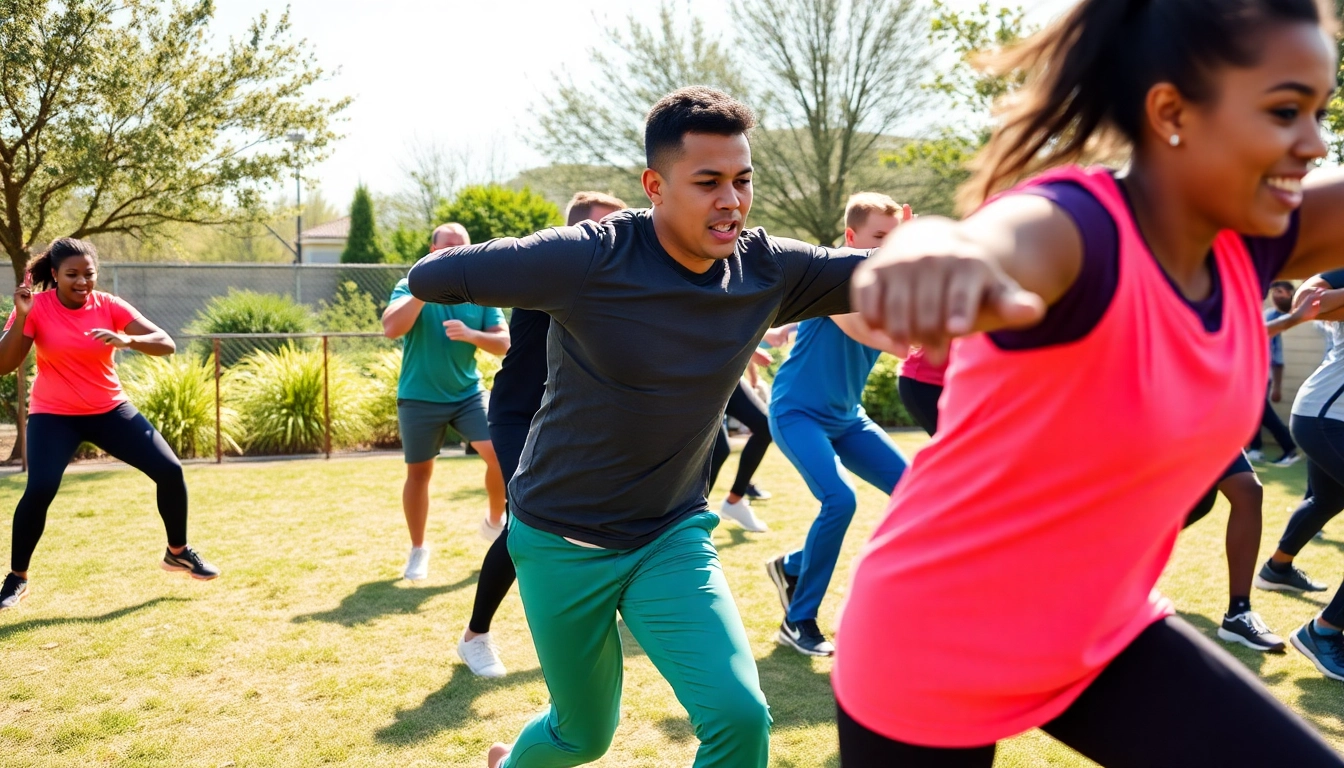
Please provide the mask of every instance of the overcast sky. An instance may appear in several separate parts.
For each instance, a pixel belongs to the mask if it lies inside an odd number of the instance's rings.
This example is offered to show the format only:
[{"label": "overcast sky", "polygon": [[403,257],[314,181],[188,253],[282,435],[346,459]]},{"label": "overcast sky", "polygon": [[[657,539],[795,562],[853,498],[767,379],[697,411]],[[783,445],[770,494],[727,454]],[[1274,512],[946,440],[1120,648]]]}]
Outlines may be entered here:
[{"label": "overcast sky", "polygon": [[[307,39],[324,69],[335,74],[321,88],[322,95],[355,97],[340,128],[345,135],[328,161],[304,174],[316,178],[326,197],[342,209],[361,180],[377,192],[392,192],[404,182],[400,164],[414,141],[470,148],[482,154],[494,148],[506,158],[511,170],[546,163],[524,140],[532,121],[529,109],[552,81],[552,74],[567,68],[582,80],[588,70],[587,51],[596,41],[599,28],[620,23],[628,14],[652,23],[659,5],[653,0],[410,0],[289,0],[296,36]],[[228,0],[219,3],[215,28],[220,35],[239,35],[256,15],[280,5],[274,0]],[[679,0],[731,39],[725,0]],[[1073,0],[1025,0],[1034,21],[1046,21],[1073,4]],[[975,6],[979,0],[952,0],[954,6]]]}]

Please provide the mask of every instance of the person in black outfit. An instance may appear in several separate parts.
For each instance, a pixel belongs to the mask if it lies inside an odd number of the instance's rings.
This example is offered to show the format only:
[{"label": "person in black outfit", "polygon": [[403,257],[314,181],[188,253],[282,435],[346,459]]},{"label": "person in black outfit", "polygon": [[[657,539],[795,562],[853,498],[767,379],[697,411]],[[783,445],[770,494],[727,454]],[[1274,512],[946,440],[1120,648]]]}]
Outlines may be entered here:
[{"label": "person in black outfit", "polygon": [[[511,345],[495,378],[489,402],[488,419],[491,438],[506,484],[516,472],[531,422],[541,404],[547,376],[546,343],[551,318],[542,311],[514,308],[510,320]],[[484,677],[503,677],[507,671],[489,634],[493,617],[517,578],[507,547],[508,530],[506,517],[505,528],[490,546],[481,567],[471,617],[458,647],[459,656],[474,674]],[[583,221],[599,221],[610,214],[628,207],[622,200],[600,192],[584,191],[575,194],[567,208],[567,225],[572,226]]]}]

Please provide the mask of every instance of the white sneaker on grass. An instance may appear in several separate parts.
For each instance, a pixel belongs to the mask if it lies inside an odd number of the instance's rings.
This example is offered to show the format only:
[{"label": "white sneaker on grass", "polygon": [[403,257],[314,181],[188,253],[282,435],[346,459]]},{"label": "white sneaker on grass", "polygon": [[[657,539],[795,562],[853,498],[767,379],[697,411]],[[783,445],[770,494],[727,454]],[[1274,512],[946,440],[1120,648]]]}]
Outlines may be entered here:
[{"label": "white sneaker on grass", "polygon": [[507,671],[501,660],[489,633],[485,633],[468,640],[464,639],[459,641],[457,648],[458,655],[468,667],[472,673],[480,677],[489,678],[499,678],[506,675]]},{"label": "white sneaker on grass", "polygon": [[404,573],[404,579],[415,581],[427,579],[430,554],[430,549],[426,546],[412,547]]},{"label": "white sneaker on grass", "polygon": [[497,525],[491,523],[488,516],[482,519],[479,529],[479,535],[487,541],[492,542],[497,539],[503,530],[504,524],[503,517]]},{"label": "white sneaker on grass", "polygon": [[722,517],[727,517],[737,523],[744,529],[751,532],[765,532],[769,530],[768,525],[756,517],[747,497],[743,496],[737,503],[730,502],[725,499],[721,507],[720,513]]}]

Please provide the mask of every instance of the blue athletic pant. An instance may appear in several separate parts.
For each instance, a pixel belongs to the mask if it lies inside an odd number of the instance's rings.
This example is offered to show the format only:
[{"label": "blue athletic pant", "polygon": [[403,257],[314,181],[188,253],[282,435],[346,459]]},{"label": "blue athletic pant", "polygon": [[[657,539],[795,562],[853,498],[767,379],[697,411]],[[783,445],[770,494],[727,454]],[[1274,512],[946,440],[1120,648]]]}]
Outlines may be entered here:
[{"label": "blue athletic pant", "polygon": [[784,571],[798,579],[788,617],[793,622],[815,618],[829,585],[846,532],[857,506],[856,488],[845,469],[889,495],[907,467],[905,458],[883,430],[865,416],[840,424],[825,424],[806,414],[795,411],[778,413],[771,409],[770,428],[776,444],[797,469],[813,494],[821,503],[821,509],[810,529],[803,548],[785,556]]}]

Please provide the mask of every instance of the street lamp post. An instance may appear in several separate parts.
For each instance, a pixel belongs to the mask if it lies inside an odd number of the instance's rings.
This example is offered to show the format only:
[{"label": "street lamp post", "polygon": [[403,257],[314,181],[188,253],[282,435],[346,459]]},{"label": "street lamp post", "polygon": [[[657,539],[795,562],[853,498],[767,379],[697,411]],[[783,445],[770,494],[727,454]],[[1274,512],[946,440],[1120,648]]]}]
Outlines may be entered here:
[{"label": "street lamp post", "polygon": [[299,146],[307,139],[304,131],[290,131],[285,138],[294,145],[295,154],[296,203],[297,207],[295,249],[296,263],[302,263],[302,254],[303,248],[301,240],[302,226],[301,174],[301,162],[299,154]]}]

